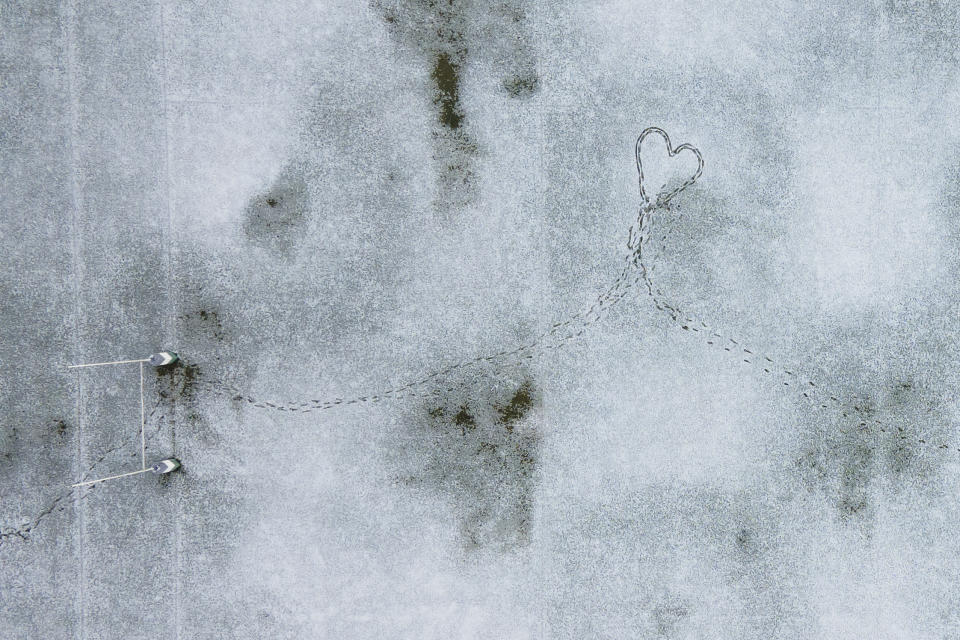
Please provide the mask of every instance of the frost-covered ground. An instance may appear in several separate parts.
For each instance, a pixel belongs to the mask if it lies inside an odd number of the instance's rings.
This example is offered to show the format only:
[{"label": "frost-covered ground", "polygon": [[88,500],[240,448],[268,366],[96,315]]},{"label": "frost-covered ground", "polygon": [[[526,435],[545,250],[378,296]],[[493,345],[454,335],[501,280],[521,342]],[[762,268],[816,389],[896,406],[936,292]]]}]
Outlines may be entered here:
[{"label": "frost-covered ground", "polygon": [[[378,1],[361,2],[9,2],[0,12],[0,638],[865,638],[947,638],[960,636],[960,456],[958,351],[960,15],[952,3]],[[707,164],[702,178],[657,215],[646,256],[653,287],[641,281],[599,314],[582,315],[621,273],[640,199],[632,143],[653,124],[701,149]],[[135,469],[140,465],[138,365],[71,371],[67,364],[143,356],[175,349],[184,361],[171,370],[146,369],[147,459],[179,456],[184,469],[168,477],[140,476],[71,492],[68,483]]]}]

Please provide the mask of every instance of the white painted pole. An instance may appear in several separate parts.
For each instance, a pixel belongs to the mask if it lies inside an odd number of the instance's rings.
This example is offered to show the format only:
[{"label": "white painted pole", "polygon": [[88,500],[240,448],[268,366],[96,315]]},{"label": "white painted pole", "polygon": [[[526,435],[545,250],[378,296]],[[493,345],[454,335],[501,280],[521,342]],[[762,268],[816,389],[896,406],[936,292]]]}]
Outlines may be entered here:
[{"label": "white painted pole", "polygon": [[73,484],[72,487],[77,487],[95,484],[109,480],[130,476],[145,473],[153,470],[148,468],[141,470],[107,477]]},{"label": "white painted pole", "polygon": [[141,360],[139,368],[140,378],[140,405],[141,423],[140,427],[141,443],[141,449],[142,469],[145,470],[147,469],[145,458],[145,421],[144,398],[144,386],[143,363]]},{"label": "white painted pole", "polygon": [[74,365],[70,365],[66,368],[77,368],[90,367],[112,365],[132,363],[139,363],[148,362],[149,358],[144,359],[140,359],[126,360],[107,362],[84,364]]}]

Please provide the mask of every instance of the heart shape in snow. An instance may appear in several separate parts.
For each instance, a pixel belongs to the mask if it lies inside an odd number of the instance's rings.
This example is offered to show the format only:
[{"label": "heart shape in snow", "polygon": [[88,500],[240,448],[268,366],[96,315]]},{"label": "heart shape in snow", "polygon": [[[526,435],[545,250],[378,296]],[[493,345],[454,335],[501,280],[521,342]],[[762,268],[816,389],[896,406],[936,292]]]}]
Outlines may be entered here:
[{"label": "heart shape in snow", "polygon": [[[642,132],[636,142],[636,160],[639,177],[640,192],[645,205],[665,206],[672,198],[695,182],[701,175],[704,164],[702,156],[697,148],[685,142],[673,149],[668,135],[664,130],[657,127],[649,127]],[[671,160],[665,164],[651,162],[652,158],[648,155],[647,174],[645,175],[641,152],[643,143],[649,134],[658,134],[665,142],[668,160],[684,152],[688,152],[696,158],[697,164],[696,170],[692,175],[688,172],[678,173],[678,163]],[[650,186],[655,189],[654,202],[650,198]],[[647,149],[651,149],[649,143]]]}]

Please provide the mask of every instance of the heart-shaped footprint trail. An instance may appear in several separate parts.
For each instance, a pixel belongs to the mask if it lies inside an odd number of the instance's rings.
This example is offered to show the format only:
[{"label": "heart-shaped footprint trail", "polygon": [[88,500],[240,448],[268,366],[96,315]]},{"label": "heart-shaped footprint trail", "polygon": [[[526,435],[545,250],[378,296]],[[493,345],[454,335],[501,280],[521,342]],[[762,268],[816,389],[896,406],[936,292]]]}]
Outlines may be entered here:
[{"label": "heart-shaped footprint trail", "polygon": [[658,127],[649,127],[642,132],[636,142],[636,158],[641,196],[645,204],[666,205],[672,198],[695,182],[701,175],[704,164],[702,156],[697,148],[687,143],[672,147],[668,134]]}]

